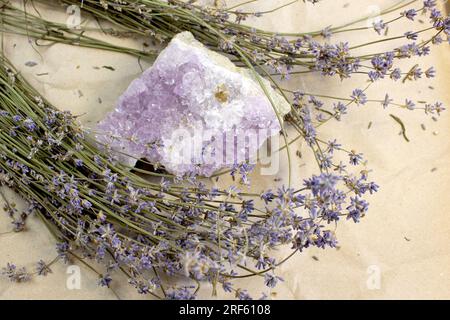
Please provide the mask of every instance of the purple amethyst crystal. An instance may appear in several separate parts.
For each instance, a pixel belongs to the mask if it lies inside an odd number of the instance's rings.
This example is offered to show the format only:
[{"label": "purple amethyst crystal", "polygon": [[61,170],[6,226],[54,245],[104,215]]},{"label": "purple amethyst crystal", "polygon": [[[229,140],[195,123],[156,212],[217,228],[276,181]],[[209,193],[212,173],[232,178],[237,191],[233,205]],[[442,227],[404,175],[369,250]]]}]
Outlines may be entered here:
[{"label": "purple amethyst crystal", "polygon": [[[256,152],[268,137],[276,136],[279,132],[280,126],[274,108],[253,75],[248,70],[235,67],[229,59],[205,48],[187,31],[176,36],[161,53],[152,67],[144,72],[141,77],[133,81],[126,91],[120,98],[116,109],[108,114],[97,126],[97,140],[115,150],[119,160],[133,166],[137,159],[144,158],[148,161],[163,166],[167,171],[180,176],[188,173],[210,176],[217,170],[255,159]],[[286,101],[272,89],[267,81],[263,81],[281,117],[290,110]]]}]

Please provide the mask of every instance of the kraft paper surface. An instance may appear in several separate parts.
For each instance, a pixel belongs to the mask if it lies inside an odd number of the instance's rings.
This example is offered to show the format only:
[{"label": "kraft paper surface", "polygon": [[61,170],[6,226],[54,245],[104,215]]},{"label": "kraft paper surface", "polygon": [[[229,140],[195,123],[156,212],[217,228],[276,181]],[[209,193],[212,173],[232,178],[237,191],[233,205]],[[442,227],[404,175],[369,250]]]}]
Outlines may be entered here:
[{"label": "kraft paper surface", "polygon": [[[369,161],[370,175],[381,187],[379,192],[369,199],[371,206],[368,214],[358,225],[351,222],[340,223],[336,231],[340,249],[309,249],[295,256],[281,267],[278,274],[285,280],[268,294],[273,299],[450,299],[450,111],[445,112],[437,122],[424,115],[423,111],[412,112],[393,108],[384,110],[379,103],[370,103],[364,106],[352,106],[348,115],[340,122],[332,121],[321,127],[320,135],[323,140],[336,138],[347,148],[362,152]],[[117,98],[140,73],[152,64],[123,54],[56,44],[38,47],[25,37],[4,35],[3,43],[4,51],[25,77],[51,102],[59,108],[78,114],[86,127],[91,127],[109,111],[113,109]],[[0,299],[148,299],[137,294],[124,277],[114,280],[112,290],[96,286],[98,276],[82,264],[78,263],[81,273],[81,288],[75,289],[68,284],[73,268],[60,262],[52,266],[52,273],[46,277],[35,277],[29,283],[15,284],[0,277]],[[302,1],[261,18],[253,18],[245,22],[265,29],[292,32],[316,31],[330,25],[339,25],[387,7],[397,1],[382,0],[378,1],[325,0],[313,6]],[[414,100],[441,101],[448,107],[450,103],[450,50],[447,45],[433,48],[432,54],[419,62],[422,67],[435,66],[438,72],[435,80],[423,79],[405,84],[386,81],[375,84],[367,92],[369,99],[383,99],[387,91],[397,102],[409,98]],[[0,267],[10,262],[32,269],[39,258],[50,262],[55,256],[55,241],[41,221],[35,217],[29,219],[26,232],[1,234],[11,229],[10,219],[4,213],[0,217]],[[366,85],[366,76],[357,76],[344,81],[334,78],[324,78],[316,73],[293,78],[283,85],[292,89],[299,89],[310,93],[349,97],[352,90]],[[297,144],[292,147],[293,159],[292,169],[293,185],[302,185],[302,180],[317,170],[315,161],[305,145]],[[275,176],[252,177],[259,191],[286,183],[287,175],[287,162],[283,154],[280,172]],[[347,41],[355,45],[379,38],[373,30],[335,35],[330,41]],[[38,6],[41,15],[63,23],[68,18],[63,9]],[[262,0],[242,7],[247,11],[256,10],[263,11],[287,2],[279,0]],[[236,287],[250,288],[256,297],[267,290],[259,278],[239,282]],[[142,49],[142,39],[118,39],[100,35],[107,40],[123,45]],[[404,34],[412,24],[401,22],[390,27],[390,35]],[[409,143],[399,134],[401,129],[389,114],[400,117],[405,124]],[[369,48],[372,53],[394,48],[395,43],[383,43]],[[9,190],[3,189],[8,198],[22,207],[26,203]],[[200,291],[200,298],[211,299],[211,287],[205,284]],[[414,60],[404,60],[400,65],[404,71],[416,64]],[[275,253],[281,257],[289,254],[289,247]],[[219,298],[234,298],[219,291]],[[25,66],[29,60],[38,64],[33,67]],[[297,150],[302,151],[303,158],[294,156]],[[96,26],[96,22],[88,20],[87,25]],[[239,1],[228,1],[229,5]],[[112,66],[114,70],[102,66]]]}]

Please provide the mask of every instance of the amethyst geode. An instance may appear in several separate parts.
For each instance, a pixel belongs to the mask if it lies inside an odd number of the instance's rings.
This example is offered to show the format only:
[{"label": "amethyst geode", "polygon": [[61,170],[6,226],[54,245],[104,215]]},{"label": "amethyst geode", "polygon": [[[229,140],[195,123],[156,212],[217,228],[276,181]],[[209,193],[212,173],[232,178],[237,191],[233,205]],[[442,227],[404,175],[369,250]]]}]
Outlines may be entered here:
[{"label": "amethyst geode", "polygon": [[[279,134],[280,125],[272,105],[251,72],[242,68],[238,68],[227,58],[207,49],[188,32],[184,32],[177,35],[161,53],[152,67],[144,72],[141,77],[133,81],[121,97],[115,110],[111,112],[98,124],[97,139],[115,151],[120,161],[133,166],[137,159],[144,158],[150,162],[163,166],[167,171],[177,175],[192,173],[210,177],[217,170],[254,158],[256,152],[268,137]],[[263,80],[278,113],[282,116],[290,110],[286,101],[271,88],[268,81]]]}]

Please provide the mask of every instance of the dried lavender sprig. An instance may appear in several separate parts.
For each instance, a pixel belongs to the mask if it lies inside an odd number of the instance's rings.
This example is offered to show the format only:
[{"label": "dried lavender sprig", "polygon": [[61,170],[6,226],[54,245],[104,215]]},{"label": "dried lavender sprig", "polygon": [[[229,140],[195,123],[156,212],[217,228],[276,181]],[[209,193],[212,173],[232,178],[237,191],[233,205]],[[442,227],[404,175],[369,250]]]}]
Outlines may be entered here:
[{"label": "dried lavender sprig", "polygon": [[[226,43],[218,43],[218,39],[209,28],[197,29],[198,25],[192,17],[196,15],[205,19],[211,27],[216,29],[229,37],[228,41],[238,41],[240,48],[250,53],[256,49],[262,55],[266,54],[266,45],[277,44],[270,48],[270,55],[264,59],[265,63],[279,60],[296,58],[297,64],[311,65],[306,61],[300,61],[304,58],[309,58],[311,54],[298,54],[295,50],[295,46],[301,38],[289,41],[281,35],[264,36],[264,31],[250,29],[245,31],[241,30],[242,25],[238,23],[233,23],[228,20],[228,16],[221,16],[219,10],[212,13],[199,7],[175,1],[171,2],[172,6],[158,1],[143,1],[131,4],[121,4],[105,1],[101,5],[94,1],[83,2],[83,9],[97,17],[134,31],[139,34],[146,35],[145,31],[149,31],[157,25],[162,24],[160,29],[164,29],[164,38],[187,29],[194,33],[199,40],[213,48],[220,46],[228,47]],[[400,9],[415,2],[415,1],[396,7],[388,12]],[[187,19],[193,20],[188,24],[179,26],[176,25]],[[76,4],[77,1],[65,1],[64,3]],[[304,45],[309,45],[309,41],[306,37]],[[158,15],[156,21],[152,18],[153,14]],[[405,18],[404,15],[399,15],[398,19]],[[351,60],[359,57],[347,57]],[[123,17],[123,24],[120,22]]]}]

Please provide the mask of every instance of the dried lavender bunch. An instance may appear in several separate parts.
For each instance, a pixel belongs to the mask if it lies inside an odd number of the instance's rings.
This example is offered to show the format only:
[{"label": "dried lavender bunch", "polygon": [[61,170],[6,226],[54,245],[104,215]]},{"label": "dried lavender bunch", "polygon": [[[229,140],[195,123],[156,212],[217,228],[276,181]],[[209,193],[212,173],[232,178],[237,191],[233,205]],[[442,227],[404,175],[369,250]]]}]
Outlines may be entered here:
[{"label": "dried lavender bunch", "polygon": [[[233,288],[231,279],[253,276],[263,277],[268,287],[273,287],[278,279],[273,273],[283,261],[271,258],[271,249],[287,244],[292,245],[293,254],[310,246],[335,247],[337,242],[333,231],[335,223],[343,217],[358,222],[368,209],[368,204],[361,196],[377,191],[378,185],[369,181],[365,170],[357,176],[347,173],[338,174],[324,173],[305,180],[303,189],[297,190],[284,187],[274,191],[268,190],[259,195],[243,192],[235,185],[225,190],[208,189],[201,181],[191,177],[180,182],[163,178],[157,183],[146,180],[104,155],[85,137],[85,133],[72,114],[58,111],[47,102],[17,74],[7,61],[3,60],[0,81],[0,117],[1,125],[0,184],[11,187],[26,199],[33,202],[36,214],[46,222],[61,242],[58,246],[59,257],[64,260],[70,256],[70,252],[81,251],[85,256],[103,263],[107,269],[99,283],[109,285],[112,272],[119,270],[125,272],[134,286],[142,293],[175,298],[194,297],[195,290],[168,288],[161,275],[185,275],[196,281],[208,281],[216,285],[221,284],[225,291],[235,291],[239,298],[249,298],[245,290]],[[361,163],[361,154],[352,154],[349,161],[355,165]],[[241,166],[233,174],[245,177],[249,170]],[[329,146],[329,153],[336,152],[340,147],[332,142]],[[161,174],[146,172],[159,179]]]},{"label": "dried lavender bunch", "polygon": [[26,267],[18,267],[12,263],[7,263],[5,267],[1,269],[0,274],[6,277],[12,282],[20,283],[30,281],[33,276],[42,276],[44,277],[53,272],[49,267],[57,261],[59,260],[56,257],[54,260],[48,263],[42,260],[40,260],[36,263],[34,272],[28,272]]},{"label": "dried lavender bunch", "polygon": [[[369,47],[376,43],[370,43],[353,46],[344,43],[332,44],[324,44],[316,40],[318,36],[328,39],[334,34],[347,32],[366,31],[368,27],[348,28],[361,20],[355,21],[344,26],[330,27],[323,30],[304,33],[278,33],[252,28],[241,23],[250,16],[260,17],[264,12],[245,12],[234,10],[198,6],[189,2],[174,0],[167,1],[156,0],[124,1],[90,0],[86,1],[68,0],[59,1],[66,5],[80,5],[81,9],[95,17],[111,22],[112,24],[129,32],[144,36],[150,35],[162,41],[170,40],[174,35],[182,31],[190,31],[200,41],[211,48],[235,55],[242,64],[247,65],[247,59],[254,67],[267,66],[287,77],[292,72],[320,72],[325,75],[335,75],[346,78],[366,67],[365,62],[371,63],[371,59],[380,56],[372,53],[365,55],[353,55],[352,52],[361,47]],[[416,40],[420,34],[435,29],[437,34],[418,45],[394,48],[393,60],[419,55],[427,54],[430,49],[426,47],[430,42],[439,43],[443,41],[442,36],[448,35],[448,19],[437,10],[435,0],[422,1],[416,8],[412,6],[421,2],[417,0],[406,2],[401,1],[396,5],[381,12],[381,16],[398,10],[399,16],[386,22],[382,20],[374,24],[373,29],[380,34],[390,26],[402,20],[414,20],[419,13],[429,12],[431,25],[421,30],[414,30],[405,34],[381,40],[384,42],[395,39]],[[377,80],[389,70],[376,70],[370,74],[371,80]]]}]

